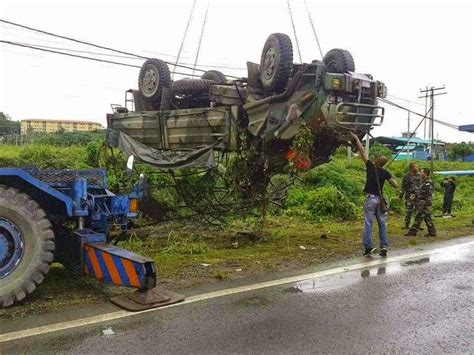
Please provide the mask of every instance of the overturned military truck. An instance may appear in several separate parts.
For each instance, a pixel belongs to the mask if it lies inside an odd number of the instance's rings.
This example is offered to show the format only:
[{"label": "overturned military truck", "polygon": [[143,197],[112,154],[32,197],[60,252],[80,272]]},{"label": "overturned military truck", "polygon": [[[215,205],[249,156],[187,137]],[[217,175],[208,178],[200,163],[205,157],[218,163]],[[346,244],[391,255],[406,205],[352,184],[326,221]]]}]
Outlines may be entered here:
[{"label": "overturned military truck", "polygon": [[303,127],[310,135],[310,148],[301,167],[315,166],[327,162],[336,148],[348,143],[351,130],[363,135],[373,126],[382,124],[385,110],[378,105],[377,98],[386,96],[386,86],[368,74],[356,73],[353,58],[348,51],[341,49],[331,49],[321,61],[315,60],[310,63],[294,64],[291,39],[286,34],[274,33],[269,36],[262,51],[260,64],[247,62],[248,76],[244,78],[229,81],[224,74],[214,70],[208,71],[199,79],[184,79],[171,81],[168,65],[159,59],[148,59],[142,66],[139,76],[139,89],[127,91],[133,98],[133,108],[127,108],[127,93],[125,107],[115,105],[113,114],[108,115],[109,142],[128,155],[133,155],[141,161],[165,169],[174,169],[192,167],[211,167],[215,165],[213,152],[239,152],[252,150],[262,168],[270,174],[284,171],[292,159],[298,158],[299,152],[295,152],[294,142]]}]

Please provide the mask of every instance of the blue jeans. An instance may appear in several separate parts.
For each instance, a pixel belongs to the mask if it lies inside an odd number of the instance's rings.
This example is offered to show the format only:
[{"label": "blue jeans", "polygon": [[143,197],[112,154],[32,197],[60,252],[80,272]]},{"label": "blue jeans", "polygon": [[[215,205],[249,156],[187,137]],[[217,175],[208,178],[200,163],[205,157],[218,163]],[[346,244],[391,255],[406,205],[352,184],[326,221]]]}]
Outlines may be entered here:
[{"label": "blue jeans", "polygon": [[384,248],[388,247],[387,225],[384,213],[381,212],[380,205],[380,196],[368,196],[364,204],[364,219],[365,217],[363,236],[363,243],[365,248],[372,248],[372,238],[373,222],[374,218],[376,219],[378,224],[379,230],[379,236],[380,248]]}]

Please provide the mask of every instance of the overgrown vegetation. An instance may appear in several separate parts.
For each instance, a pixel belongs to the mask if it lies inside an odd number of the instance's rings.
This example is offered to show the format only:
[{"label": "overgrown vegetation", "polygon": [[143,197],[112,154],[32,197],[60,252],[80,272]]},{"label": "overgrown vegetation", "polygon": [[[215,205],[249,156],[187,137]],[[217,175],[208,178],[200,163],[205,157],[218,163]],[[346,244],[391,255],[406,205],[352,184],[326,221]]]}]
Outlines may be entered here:
[{"label": "overgrown vegetation", "polygon": [[[347,164],[345,147],[335,153],[333,161],[304,172],[298,182],[289,188],[287,198],[280,210],[270,209],[270,213],[284,214],[309,221],[318,222],[329,220],[354,220],[361,214],[364,197],[362,189],[365,178],[365,168],[359,158],[353,158],[352,166]],[[126,157],[106,147],[103,142],[103,136],[101,132],[83,133],[76,132],[69,134],[53,134],[38,140],[38,143],[21,146],[0,145],[0,166],[20,166],[33,165],[42,169],[84,169],[98,167],[106,168],[108,172],[109,188],[115,192],[127,192],[136,178],[128,176],[125,169]],[[159,220],[164,218],[166,213],[177,213],[176,207],[184,202],[172,187],[174,181],[169,175],[160,173],[155,169],[145,165],[138,165],[137,170],[148,174],[150,189],[150,195],[144,203],[146,215],[153,219]],[[474,211],[474,179],[467,177],[459,177],[456,195],[464,197],[455,199],[454,210]],[[200,176],[184,172],[176,175],[186,188],[195,186],[196,192],[185,194],[201,201],[205,192],[198,189]],[[435,170],[461,170],[472,169],[472,163],[435,161]],[[387,186],[386,195],[390,198],[393,212],[401,212],[404,204],[397,198],[398,192]],[[407,163],[403,161],[396,161],[388,168],[399,181],[407,171]],[[442,178],[434,174],[436,190],[433,208],[438,209],[442,203],[442,191],[439,184]],[[385,147],[374,146],[372,153],[389,155]],[[419,162],[419,166],[428,166],[429,162]],[[66,144],[69,139],[72,144]]]}]

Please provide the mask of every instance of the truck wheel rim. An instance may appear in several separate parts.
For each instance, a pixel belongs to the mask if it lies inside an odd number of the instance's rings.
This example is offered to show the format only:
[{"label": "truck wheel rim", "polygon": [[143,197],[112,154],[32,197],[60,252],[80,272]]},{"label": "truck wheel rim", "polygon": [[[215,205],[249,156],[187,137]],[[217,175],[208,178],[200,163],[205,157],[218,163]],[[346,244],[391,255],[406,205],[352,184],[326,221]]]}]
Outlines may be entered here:
[{"label": "truck wheel rim", "polygon": [[144,92],[145,95],[152,96],[156,90],[158,83],[159,80],[156,71],[150,68],[146,70],[143,80],[143,84]]},{"label": "truck wheel rim", "polygon": [[22,259],[24,252],[24,243],[22,235],[18,228],[10,221],[4,218],[0,218],[0,279],[5,277],[11,273],[15,269]]},{"label": "truck wheel rim", "polygon": [[273,77],[275,69],[276,55],[274,47],[270,47],[267,51],[265,55],[264,66],[264,71],[265,77],[266,79],[270,79]]}]

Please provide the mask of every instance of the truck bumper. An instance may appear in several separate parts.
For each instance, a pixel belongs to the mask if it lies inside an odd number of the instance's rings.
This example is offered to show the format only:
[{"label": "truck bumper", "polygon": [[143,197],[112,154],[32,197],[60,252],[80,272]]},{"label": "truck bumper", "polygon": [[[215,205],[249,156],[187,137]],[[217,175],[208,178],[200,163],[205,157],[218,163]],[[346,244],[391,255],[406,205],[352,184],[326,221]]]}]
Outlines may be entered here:
[{"label": "truck bumper", "polygon": [[144,257],[123,249],[103,243],[85,243],[83,253],[83,274],[94,278],[101,282],[116,285],[136,288],[142,290],[148,290],[156,287],[156,272],[154,262],[150,259]]}]

